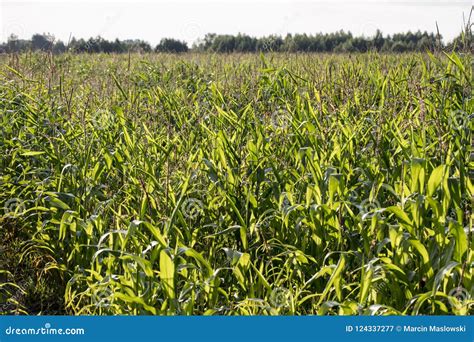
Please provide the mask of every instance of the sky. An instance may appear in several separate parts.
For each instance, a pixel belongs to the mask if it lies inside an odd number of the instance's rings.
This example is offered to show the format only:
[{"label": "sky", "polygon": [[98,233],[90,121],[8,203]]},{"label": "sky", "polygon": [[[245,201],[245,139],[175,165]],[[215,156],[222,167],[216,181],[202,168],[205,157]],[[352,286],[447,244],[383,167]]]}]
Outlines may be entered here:
[{"label": "sky", "polygon": [[165,37],[177,38],[191,44],[199,38],[203,38],[206,33],[231,34],[243,33],[258,37],[271,34],[276,34],[284,36],[288,33],[305,33],[309,34],[334,32],[343,29],[357,35],[372,36],[378,27],[385,34],[418,30],[432,32],[436,32],[436,22],[445,41],[449,41],[459,34],[463,25],[463,15],[466,22],[473,5],[472,0],[419,0],[412,1],[390,0],[299,0],[295,1],[287,0],[193,0],[137,0],[88,0],[84,1],[72,0],[31,0],[27,1],[0,0],[0,41],[4,42],[12,33],[23,39],[31,38],[34,33],[49,33],[66,43],[71,36],[82,38],[101,36],[107,39],[143,39],[154,45]]}]

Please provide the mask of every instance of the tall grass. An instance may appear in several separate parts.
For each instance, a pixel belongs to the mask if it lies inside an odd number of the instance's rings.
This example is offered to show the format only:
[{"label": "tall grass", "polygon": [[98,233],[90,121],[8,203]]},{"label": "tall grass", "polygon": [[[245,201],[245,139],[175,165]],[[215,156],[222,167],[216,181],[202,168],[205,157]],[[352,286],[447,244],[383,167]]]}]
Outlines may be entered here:
[{"label": "tall grass", "polygon": [[362,54],[349,56],[321,55],[191,55],[185,56],[157,55],[107,56],[27,54],[2,58],[0,90],[0,209],[0,312],[9,313],[241,315],[268,314],[468,314],[473,312],[473,186],[472,133],[474,113],[472,55],[448,54],[434,56],[428,53],[399,55]]}]

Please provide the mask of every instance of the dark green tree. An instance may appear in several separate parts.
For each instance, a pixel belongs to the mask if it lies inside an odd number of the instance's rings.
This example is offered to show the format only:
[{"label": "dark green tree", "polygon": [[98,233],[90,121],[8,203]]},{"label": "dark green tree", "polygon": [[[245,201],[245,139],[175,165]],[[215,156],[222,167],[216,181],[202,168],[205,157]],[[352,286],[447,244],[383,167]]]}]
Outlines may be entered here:
[{"label": "dark green tree", "polygon": [[157,52],[179,53],[187,52],[188,51],[188,47],[186,43],[187,42],[185,42],[170,38],[163,38],[160,42],[155,48],[156,53]]}]

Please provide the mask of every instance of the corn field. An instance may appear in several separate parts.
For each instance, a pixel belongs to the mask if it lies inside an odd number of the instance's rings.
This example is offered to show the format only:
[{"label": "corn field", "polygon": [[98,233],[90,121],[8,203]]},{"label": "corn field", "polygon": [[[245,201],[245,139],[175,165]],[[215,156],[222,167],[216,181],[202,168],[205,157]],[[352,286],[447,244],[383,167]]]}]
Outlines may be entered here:
[{"label": "corn field", "polygon": [[467,53],[408,53],[404,54],[233,54],[53,55],[38,53],[0,56],[0,314],[137,315],[371,315],[472,314],[474,306],[473,199],[474,192],[473,113],[473,56]]}]

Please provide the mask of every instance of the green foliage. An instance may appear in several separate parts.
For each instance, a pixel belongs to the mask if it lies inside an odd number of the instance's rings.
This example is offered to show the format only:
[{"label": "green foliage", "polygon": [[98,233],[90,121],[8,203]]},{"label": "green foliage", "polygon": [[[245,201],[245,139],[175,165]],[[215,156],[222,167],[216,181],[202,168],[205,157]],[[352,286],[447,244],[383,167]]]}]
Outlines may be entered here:
[{"label": "green foliage", "polygon": [[[448,51],[472,51],[472,32],[470,20],[461,34],[448,44],[443,44],[441,35],[422,31],[401,33],[384,36],[380,30],[376,31],[374,35],[354,37],[351,32],[318,33],[313,35],[301,34],[288,34],[284,37],[273,35],[256,38],[242,33],[235,35],[210,33],[195,42],[192,47],[193,52],[237,53],[266,52],[297,52],[364,53],[368,51],[392,53],[438,51],[444,49]],[[68,43],[67,48],[61,40],[55,40],[53,36],[48,34],[34,34],[30,40],[19,39],[13,35],[9,37],[8,42],[0,45],[0,53],[5,52],[12,53],[30,51],[50,51],[57,54],[66,52],[85,53],[126,53],[133,52],[148,53],[152,51],[170,53],[183,53],[189,51],[187,43],[173,38],[163,38],[153,50],[150,44],[142,40],[119,40],[109,41],[99,36],[86,39],[77,39],[73,37]]]},{"label": "green foliage", "polygon": [[188,47],[186,43],[178,40],[166,38],[165,38],[160,41],[160,43],[156,46],[155,51],[159,52],[178,53],[186,52],[188,51]]},{"label": "green foliage", "polygon": [[82,314],[239,315],[312,314],[472,314],[473,268],[472,159],[473,123],[472,55],[453,54],[359,55],[224,55],[73,55],[46,56],[39,53],[1,58],[0,99],[0,313]]}]

